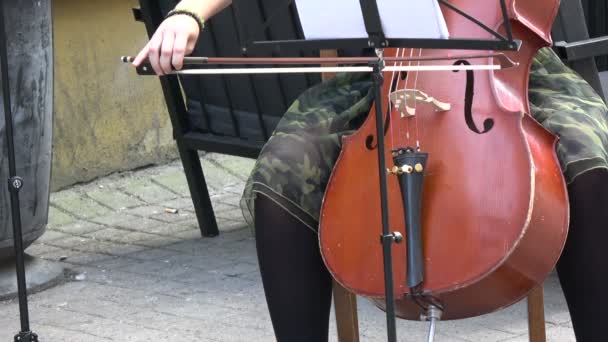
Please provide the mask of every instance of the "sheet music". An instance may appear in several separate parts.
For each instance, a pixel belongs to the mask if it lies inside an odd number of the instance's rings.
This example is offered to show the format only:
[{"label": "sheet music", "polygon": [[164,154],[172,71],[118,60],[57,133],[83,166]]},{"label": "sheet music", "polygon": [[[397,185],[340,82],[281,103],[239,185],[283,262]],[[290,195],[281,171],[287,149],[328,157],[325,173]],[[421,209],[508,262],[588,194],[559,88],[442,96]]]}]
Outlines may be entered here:
[{"label": "sheet music", "polygon": [[[359,0],[296,0],[295,2],[304,34],[306,39],[333,39],[364,38],[368,37],[365,27]],[[377,0],[378,7],[380,14],[384,33],[387,38],[411,38],[448,39],[449,35],[445,21],[437,0]]]}]

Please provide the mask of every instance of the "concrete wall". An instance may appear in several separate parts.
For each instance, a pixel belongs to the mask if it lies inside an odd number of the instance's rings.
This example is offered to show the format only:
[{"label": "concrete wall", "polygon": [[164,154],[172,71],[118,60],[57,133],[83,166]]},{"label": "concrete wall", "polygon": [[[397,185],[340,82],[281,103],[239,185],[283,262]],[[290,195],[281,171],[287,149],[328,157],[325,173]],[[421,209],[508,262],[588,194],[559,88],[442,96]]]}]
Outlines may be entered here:
[{"label": "concrete wall", "polygon": [[75,183],[84,182],[115,172],[168,161],[177,157],[171,126],[157,77],[138,76],[133,69],[119,61],[120,55],[134,55],[147,41],[144,25],[133,20],[131,10],[138,2],[134,0],[106,0],[102,2],[91,0],[53,0],[55,74],[54,83],[55,87],[54,148],[52,179],[52,189],[56,190]]}]

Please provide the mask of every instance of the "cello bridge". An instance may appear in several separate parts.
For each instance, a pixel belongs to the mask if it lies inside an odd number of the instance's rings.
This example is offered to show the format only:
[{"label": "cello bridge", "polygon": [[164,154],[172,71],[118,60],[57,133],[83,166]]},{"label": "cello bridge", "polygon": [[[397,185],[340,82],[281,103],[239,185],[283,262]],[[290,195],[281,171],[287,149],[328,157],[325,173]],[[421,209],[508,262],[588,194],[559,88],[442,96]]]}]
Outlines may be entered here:
[{"label": "cello bridge", "polygon": [[451,106],[449,103],[442,102],[417,89],[403,89],[392,92],[389,97],[391,103],[393,108],[392,109],[400,112],[402,117],[410,117],[416,115],[416,104],[421,103],[430,104],[436,112],[445,112],[450,110]]}]

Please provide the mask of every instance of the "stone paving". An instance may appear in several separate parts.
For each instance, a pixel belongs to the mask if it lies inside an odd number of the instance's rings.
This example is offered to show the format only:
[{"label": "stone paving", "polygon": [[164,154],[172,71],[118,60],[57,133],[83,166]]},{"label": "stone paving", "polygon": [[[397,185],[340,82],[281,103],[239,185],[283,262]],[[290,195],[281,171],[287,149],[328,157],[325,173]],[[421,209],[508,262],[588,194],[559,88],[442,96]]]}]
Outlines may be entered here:
[{"label": "stone paving", "polygon": [[[221,232],[218,238],[201,238],[181,165],[178,161],[167,165],[118,174],[52,194],[48,231],[26,252],[32,255],[64,263],[71,272],[67,280],[55,287],[30,295],[30,315],[33,329],[43,341],[97,342],[106,341],[274,341],[256,260],[254,241],[242,218],[238,203],[245,178],[253,164],[252,160],[208,153],[202,158]],[[439,323],[436,342],[488,341],[523,342],[528,340],[525,301],[507,309],[478,318]],[[551,275],[545,284],[545,301],[548,341],[575,341],[566,305],[555,275]],[[359,302],[361,341],[385,341],[385,314],[361,298]],[[0,341],[10,341],[19,329],[18,308],[16,300],[0,302]],[[419,322],[398,321],[398,341],[425,341],[427,324]],[[337,341],[332,317],[331,341]]]}]

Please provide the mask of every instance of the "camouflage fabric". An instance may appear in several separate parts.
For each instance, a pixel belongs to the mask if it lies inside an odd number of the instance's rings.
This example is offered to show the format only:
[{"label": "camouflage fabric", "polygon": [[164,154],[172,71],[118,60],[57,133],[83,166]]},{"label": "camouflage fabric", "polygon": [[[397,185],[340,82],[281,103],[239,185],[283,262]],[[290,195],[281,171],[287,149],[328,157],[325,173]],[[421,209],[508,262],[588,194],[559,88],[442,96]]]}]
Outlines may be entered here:
[{"label": "camouflage fabric", "polygon": [[558,157],[567,182],[571,183],[577,176],[586,171],[597,168],[608,168],[608,119],[607,108],[602,99],[589,84],[576,73],[563,64],[551,49],[546,48],[539,51],[532,64],[529,86],[529,98],[533,117],[546,128],[560,137],[557,147]]},{"label": "camouflage fabric", "polygon": [[[243,213],[248,223],[253,224],[253,207],[255,194],[263,193],[292,214],[312,230],[317,230],[319,212],[326,185],[341,148],[341,137],[357,129],[366,117],[372,105],[371,82],[368,74],[339,74],[334,78],[305,91],[289,108],[261,153],[246,185],[241,202]],[[585,81],[561,62],[550,48],[540,50],[532,66],[529,91],[533,118],[560,137],[557,149],[559,159],[567,181],[572,182],[575,177],[588,170],[599,167],[608,168],[608,125],[607,108],[603,101]]]}]

